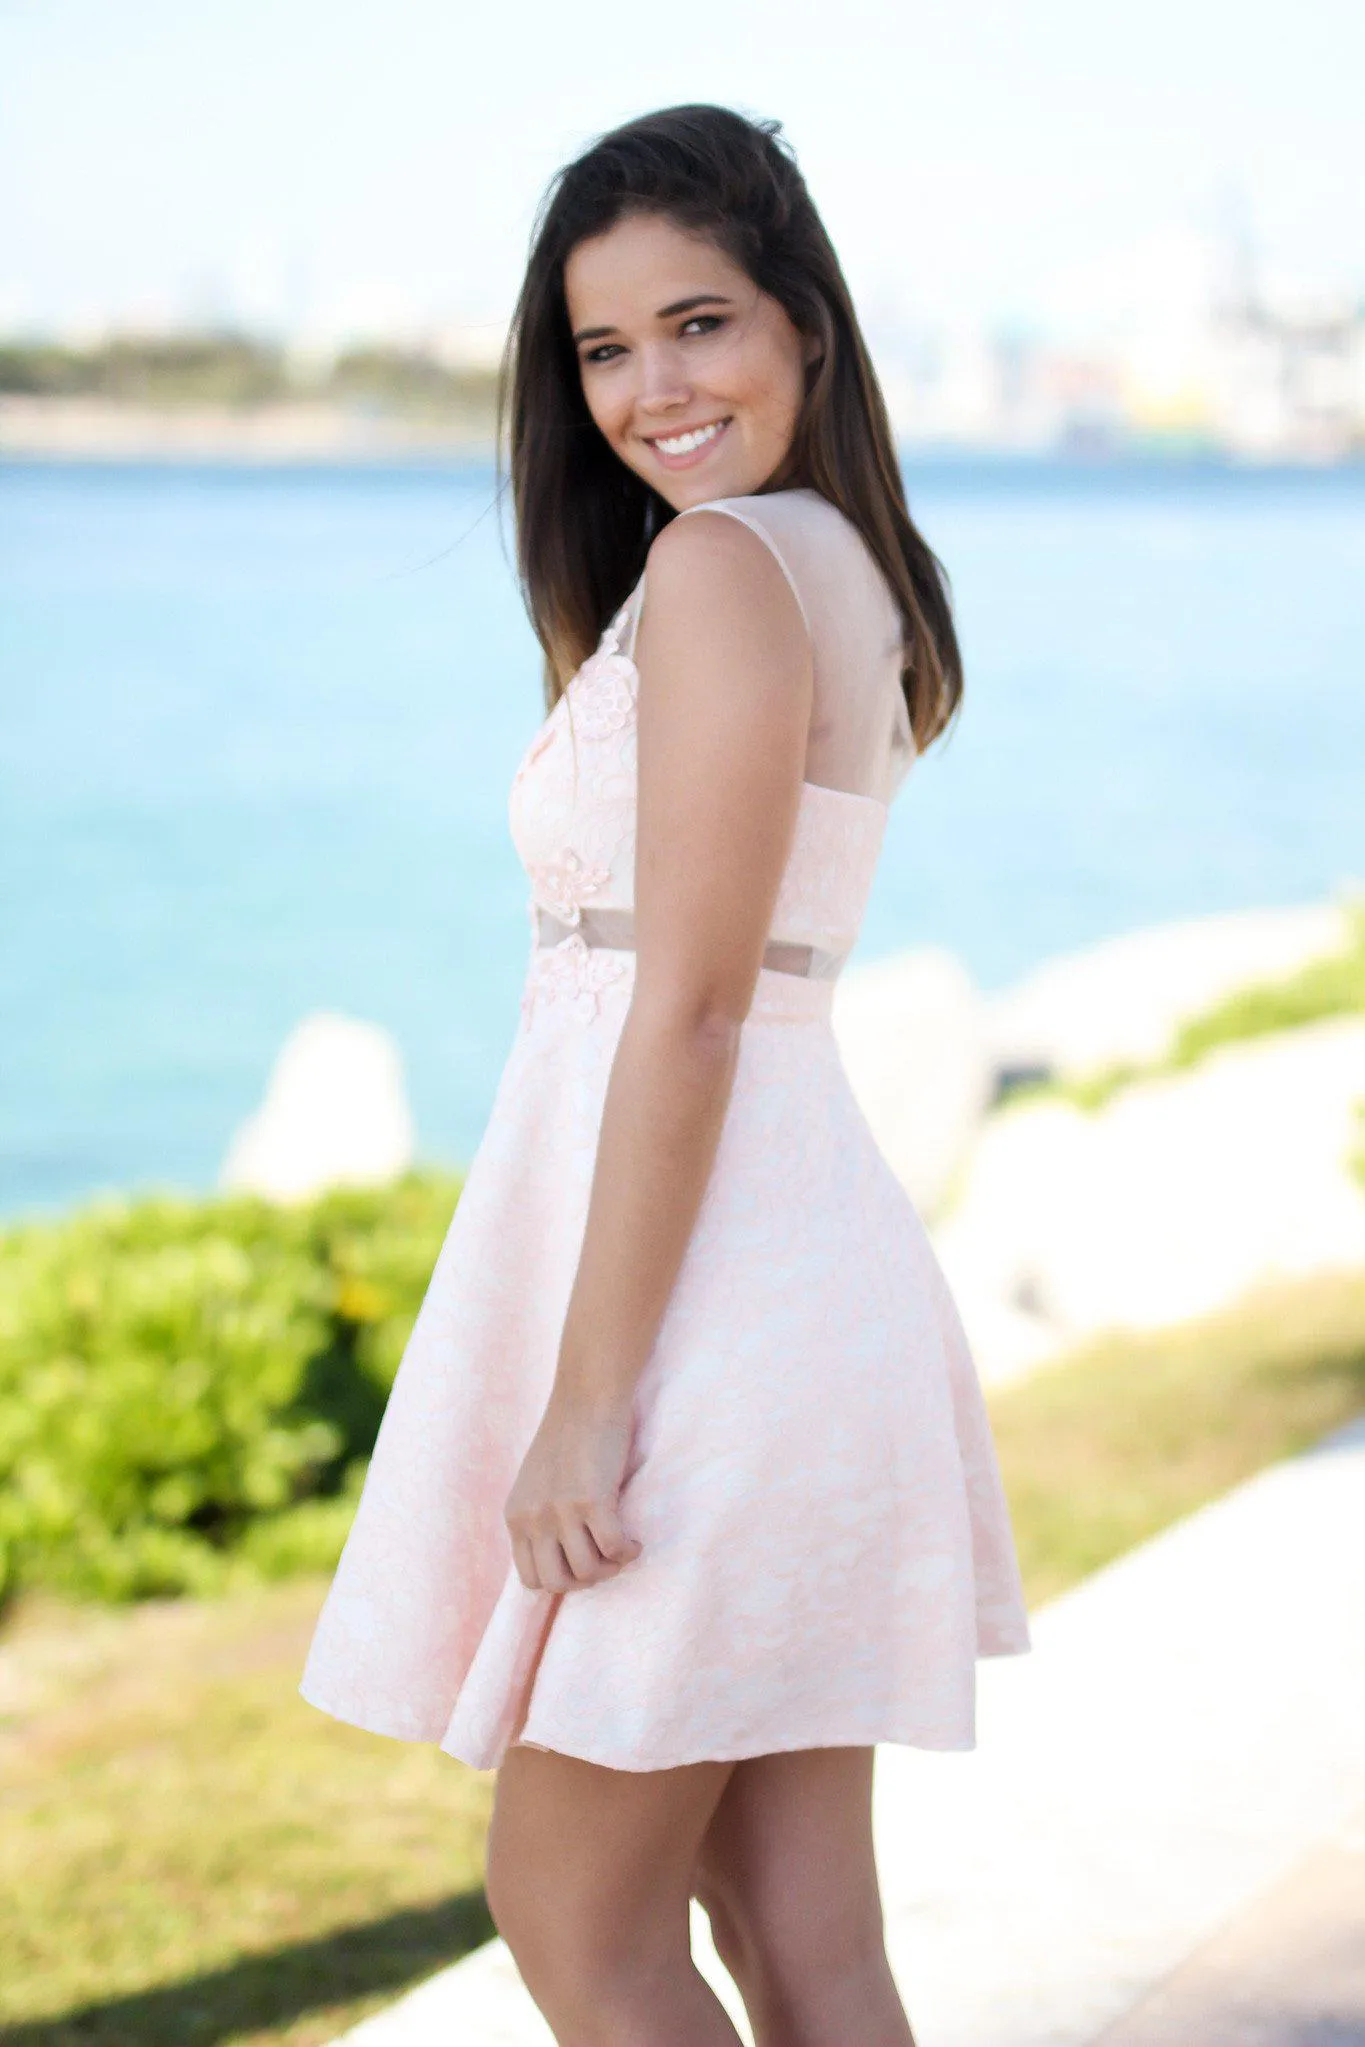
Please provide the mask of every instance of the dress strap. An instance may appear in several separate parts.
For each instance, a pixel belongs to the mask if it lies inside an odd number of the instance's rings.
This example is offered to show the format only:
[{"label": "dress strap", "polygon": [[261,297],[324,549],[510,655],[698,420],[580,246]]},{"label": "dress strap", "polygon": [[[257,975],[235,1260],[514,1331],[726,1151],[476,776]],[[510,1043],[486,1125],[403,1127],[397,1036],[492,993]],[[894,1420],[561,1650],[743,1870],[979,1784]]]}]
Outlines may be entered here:
[{"label": "dress strap", "polygon": [[[761,540],[776,562],[792,593],[808,634],[813,636],[810,617],[796,575],[768,525],[747,504],[743,510],[734,502],[722,498],[685,508],[674,516],[681,518],[700,511],[720,512],[745,526]],[[646,575],[643,573],[618,614],[621,623],[617,639],[619,650],[633,661],[645,593]]]},{"label": "dress strap", "polygon": [[623,606],[620,614],[622,621],[617,640],[619,651],[629,659],[635,660],[635,649],[645,592],[645,575],[643,571],[639,580]]},{"label": "dress strap", "polygon": [[717,499],[686,508],[675,516],[684,517],[695,512],[709,511],[722,513],[745,526],[761,540],[777,564],[790,588],[808,633],[812,631],[810,618],[795,573],[768,526],[746,503],[746,509],[741,510],[738,504],[724,499]]}]

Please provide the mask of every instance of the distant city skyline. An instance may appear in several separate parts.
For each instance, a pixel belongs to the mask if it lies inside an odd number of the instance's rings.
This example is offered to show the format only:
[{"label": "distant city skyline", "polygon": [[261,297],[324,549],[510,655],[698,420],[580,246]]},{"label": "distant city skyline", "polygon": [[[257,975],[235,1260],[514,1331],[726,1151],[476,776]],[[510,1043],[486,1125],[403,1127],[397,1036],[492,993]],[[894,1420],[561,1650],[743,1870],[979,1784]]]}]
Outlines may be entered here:
[{"label": "distant city skyline", "polygon": [[1365,295],[1365,135],[1357,100],[1365,65],[1365,9],[1339,1],[1152,0],[1141,10],[1099,10],[1081,1],[843,0],[836,10],[801,0],[698,1],[684,12],[586,16],[539,1],[472,19],[439,0],[246,0],[201,11],[138,0],[113,13],[84,0],[0,0],[0,65],[9,93],[0,131],[0,330],[81,332],[126,326],[236,324],[320,341],[457,328],[493,347],[518,281],[534,206],[552,170],[601,129],[648,107],[703,97],[783,118],[871,329],[889,335],[934,328],[992,329],[1099,343],[1135,328],[1172,334],[1189,321],[1233,227],[1250,239],[1264,288],[1283,300],[1339,306]]}]

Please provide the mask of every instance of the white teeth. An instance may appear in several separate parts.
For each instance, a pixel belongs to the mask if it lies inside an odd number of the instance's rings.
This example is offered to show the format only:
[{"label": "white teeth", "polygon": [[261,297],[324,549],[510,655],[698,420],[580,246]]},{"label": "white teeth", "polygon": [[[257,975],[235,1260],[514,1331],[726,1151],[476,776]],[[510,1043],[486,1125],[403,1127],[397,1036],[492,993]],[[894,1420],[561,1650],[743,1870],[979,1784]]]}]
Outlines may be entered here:
[{"label": "white teeth", "polygon": [[715,437],[721,429],[723,422],[716,422],[703,428],[671,438],[656,437],[655,444],[665,454],[672,456],[690,452]]}]

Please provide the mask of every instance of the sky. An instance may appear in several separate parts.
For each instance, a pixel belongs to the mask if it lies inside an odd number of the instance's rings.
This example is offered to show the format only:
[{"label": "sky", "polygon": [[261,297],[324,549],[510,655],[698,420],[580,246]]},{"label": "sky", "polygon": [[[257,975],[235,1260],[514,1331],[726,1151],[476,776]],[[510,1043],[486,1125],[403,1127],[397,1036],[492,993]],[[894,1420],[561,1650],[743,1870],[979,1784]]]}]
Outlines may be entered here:
[{"label": "sky", "polygon": [[648,108],[703,98],[782,119],[868,321],[976,325],[1075,337],[1200,287],[1201,262],[1230,227],[1250,236],[1266,285],[1298,299],[1365,296],[1365,7],[1360,0],[736,0],[613,0],[591,7],[539,0],[0,0],[0,329],[81,332],[119,325],[229,320],[310,340],[456,324],[494,341],[516,291],[536,202],[555,168],[606,127]]}]

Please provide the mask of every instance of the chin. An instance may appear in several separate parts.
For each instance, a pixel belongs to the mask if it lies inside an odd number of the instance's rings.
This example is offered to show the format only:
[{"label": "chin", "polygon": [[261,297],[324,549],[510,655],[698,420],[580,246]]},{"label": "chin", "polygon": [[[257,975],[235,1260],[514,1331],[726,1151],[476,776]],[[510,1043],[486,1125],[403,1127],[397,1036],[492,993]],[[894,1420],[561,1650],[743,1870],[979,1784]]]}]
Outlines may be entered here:
[{"label": "chin", "polygon": [[705,468],[684,477],[670,477],[664,480],[668,487],[663,489],[659,481],[654,481],[654,488],[677,510],[718,499],[753,495],[760,492],[773,469],[759,469],[749,465],[741,469],[730,465],[709,470]]},{"label": "chin", "polygon": [[673,498],[676,509],[717,499],[748,495],[751,487],[745,480],[736,478],[733,474],[715,474],[709,477],[689,479],[685,488],[675,492]]}]

